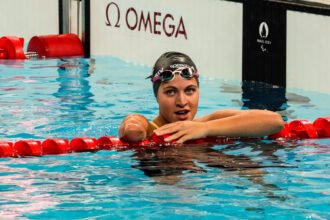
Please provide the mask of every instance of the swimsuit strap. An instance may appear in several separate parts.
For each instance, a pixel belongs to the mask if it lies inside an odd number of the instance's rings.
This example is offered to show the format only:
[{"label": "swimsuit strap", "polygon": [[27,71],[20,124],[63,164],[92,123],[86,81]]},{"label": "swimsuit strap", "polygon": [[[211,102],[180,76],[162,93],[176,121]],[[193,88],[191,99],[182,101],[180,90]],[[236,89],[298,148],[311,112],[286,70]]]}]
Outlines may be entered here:
[{"label": "swimsuit strap", "polygon": [[156,129],[160,127],[153,121],[150,122],[150,124]]}]

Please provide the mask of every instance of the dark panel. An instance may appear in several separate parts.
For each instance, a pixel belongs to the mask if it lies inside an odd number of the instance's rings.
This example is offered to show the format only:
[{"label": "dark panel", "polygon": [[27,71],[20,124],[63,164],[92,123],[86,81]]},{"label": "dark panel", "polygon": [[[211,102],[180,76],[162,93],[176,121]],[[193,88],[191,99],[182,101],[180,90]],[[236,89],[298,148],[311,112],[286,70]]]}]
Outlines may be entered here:
[{"label": "dark panel", "polygon": [[242,109],[265,109],[273,111],[282,111],[287,109],[286,89],[283,87],[274,86],[270,84],[258,82],[252,82],[242,81],[242,100],[243,104]]},{"label": "dark panel", "polygon": [[90,56],[90,0],[84,0],[85,5],[84,5],[83,9],[84,8],[84,27],[83,40],[85,55],[86,58],[89,58]]},{"label": "dark panel", "polygon": [[256,0],[250,0],[243,3],[243,80],[264,82],[285,87],[286,85],[286,9],[280,4],[272,2]]},{"label": "dark panel", "polygon": [[59,34],[63,34],[63,0],[58,0],[58,4],[59,6],[58,11],[59,9],[58,13],[59,19]]}]

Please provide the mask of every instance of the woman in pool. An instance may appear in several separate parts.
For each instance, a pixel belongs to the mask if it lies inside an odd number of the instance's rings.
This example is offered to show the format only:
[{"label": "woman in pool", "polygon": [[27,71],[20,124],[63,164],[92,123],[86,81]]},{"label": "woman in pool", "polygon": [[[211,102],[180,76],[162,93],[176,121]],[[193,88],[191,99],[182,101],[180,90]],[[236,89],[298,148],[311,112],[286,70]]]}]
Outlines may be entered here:
[{"label": "woman in pool", "polygon": [[199,118],[194,118],[197,112],[199,97],[199,76],[196,65],[187,55],[177,52],[167,52],[159,57],[154,66],[152,75],[148,77],[152,80],[154,94],[159,106],[159,115],[150,122],[142,115],[136,114],[131,114],[124,119],[119,129],[119,137],[130,142],[138,142],[151,135],[153,132],[158,135],[170,134],[164,141],[174,141],[177,143],[184,143],[185,141],[212,136],[243,137],[263,137],[280,131],[284,127],[284,122],[279,114],[266,110],[238,110],[230,109],[217,111]]}]

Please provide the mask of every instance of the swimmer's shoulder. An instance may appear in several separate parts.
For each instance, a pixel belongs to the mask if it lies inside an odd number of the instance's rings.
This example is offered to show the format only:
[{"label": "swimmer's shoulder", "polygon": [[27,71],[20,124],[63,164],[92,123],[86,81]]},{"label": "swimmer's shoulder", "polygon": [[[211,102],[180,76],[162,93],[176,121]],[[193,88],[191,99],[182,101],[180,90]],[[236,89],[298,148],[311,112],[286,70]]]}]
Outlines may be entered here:
[{"label": "swimmer's shoulder", "polygon": [[160,126],[154,121],[152,121],[148,123],[152,126],[153,129],[158,129]]},{"label": "swimmer's shoulder", "polygon": [[149,137],[153,132],[155,130],[159,128],[160,126],[153,120],[154,121],[149,121],[148,133],[147,131]]}]

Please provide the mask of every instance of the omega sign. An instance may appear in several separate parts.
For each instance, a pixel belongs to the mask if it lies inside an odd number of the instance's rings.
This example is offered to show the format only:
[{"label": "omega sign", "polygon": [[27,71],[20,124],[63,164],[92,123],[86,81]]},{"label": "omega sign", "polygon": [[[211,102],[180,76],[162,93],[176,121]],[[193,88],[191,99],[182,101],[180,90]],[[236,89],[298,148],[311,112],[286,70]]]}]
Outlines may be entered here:
[{"label": "omega sign", "polygon": [[165,35],[168,37],[173,37],[177,38],[179,37],[183,37],[187,40],[187,34],[184,22],[182,16],[176,17],[169,13],[163,13],[158,11],[150,12],[151,11],[138,10],[133,7],[123,10],[114,2],[111,2],[107,5],[105,13],[106,15],[106,20],[105,24],[110,27],[121,28],[126,27],[132,31],[142,31],[157,35]]}]

